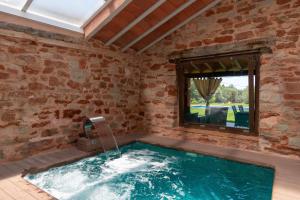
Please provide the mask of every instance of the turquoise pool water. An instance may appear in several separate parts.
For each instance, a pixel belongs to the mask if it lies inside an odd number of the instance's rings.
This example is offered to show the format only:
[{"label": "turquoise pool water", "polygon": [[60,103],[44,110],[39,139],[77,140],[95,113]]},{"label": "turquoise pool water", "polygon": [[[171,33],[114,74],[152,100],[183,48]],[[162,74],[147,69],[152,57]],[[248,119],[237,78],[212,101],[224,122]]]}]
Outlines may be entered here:
[{"label": "turquoise pool water", "polygon": [[74,163],[59,167],[53,168],[41,173],[26,175],[25,179],[59,199],[64,200],[270,200],[272,191],[274,172],[272,169],[222,159],[214,157],[185,152],[141,143],[134,143],[121,148],[122,156],[118,157],[114,151],[84,159]]}]

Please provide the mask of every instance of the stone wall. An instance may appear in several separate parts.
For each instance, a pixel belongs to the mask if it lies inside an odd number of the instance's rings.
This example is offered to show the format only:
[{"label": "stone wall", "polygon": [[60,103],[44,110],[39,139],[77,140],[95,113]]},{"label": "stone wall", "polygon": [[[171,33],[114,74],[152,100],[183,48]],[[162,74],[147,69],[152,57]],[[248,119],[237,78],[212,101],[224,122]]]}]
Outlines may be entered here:
[{"label": "stone wall", "polygon": [[137,58],[130,54],[124,54],[112,47],[105,47],[98,41],[86,41],[76,38],[64,40],[62,36],[51,34],[29,34],[12,30],[11,26],[1,25],[6,28],[0,29],[0,151],[0,161],[19,159],[45,150],[64,147],[75,142],[82,130],[81,125],[82,121],[85,116],[101,115],[105,116],[116,134],[125,134],[136,128],[139,117],[139,96],[140,84],[139,79],[140,73]]},{"label": "stone wall", "polygon": [[174,127],[178,126],[178,104],[176,96],[176,78],[175,65],[168,63],[168,55],[188,49],[232,43],[254,39],[269,38],[275,39],[275,43],[271,47],[273,54],[266,54],[261,57],[260,98],[260,105],[259,136],[257,140],[249,136],[247,141],[247,137],[229,135],[200,130],[196,131],[196,138],[203,142],[246,149],[270,151],[282,154],[296,155],[300,156],[300,42],[299,38],[300,32],[300,0],[295,0],[224,0],[214,8],[208,11],[148,50],[143,61],[141,78],[142,82],[141,104],[144,117],[144,126],[146,131],[150,133],[165,134],[173,136],[178,133],[182,139],[187,137],[186,132],[195,132],[187,129],[174,132]]},{"label": "stone wall", "polygon": [[[133,53],[122,53],[115,47],[104,47],[100,41],[85,41],[81,39],[65,37],[48,33],[40,33],[34,30],[1,24],[0,39],[0,161],[19,159],[45,150],[65,147],[75,142],[82,130],[81,123],[85,116],[105,115],[116,134],[125,134],[142,127],[144,132],[166,135],[173,137],[226,146],[259,151],[260,150],[300,156],[300,92],[299,88],[300,78],[300,0],[224,0],[218,5],[154,46],[141,56]],[[206,130],[178,128],[178,109],[175,65],[169,63],[168,56],[175,52],[195,48],[225,44],[259,38],[275,38],[275,44],[271,46],[274,54],[266,54],[261,57],[260,118],[259,137],[245,136]]]}]

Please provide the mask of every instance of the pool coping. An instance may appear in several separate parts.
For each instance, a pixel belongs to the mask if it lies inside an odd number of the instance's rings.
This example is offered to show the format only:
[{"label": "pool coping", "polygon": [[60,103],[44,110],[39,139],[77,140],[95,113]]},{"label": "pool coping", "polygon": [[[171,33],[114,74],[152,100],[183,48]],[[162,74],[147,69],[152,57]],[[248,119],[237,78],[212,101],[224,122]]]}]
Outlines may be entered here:
[{"label": "pool coping", "polygon": [[[283,157],[270,154],[263,152],[258,152],[242,150],[231,148],[223,147],[186,140],[176,139],[165,136],[149,135],[131,135],[131,136],[118,137],[121,146],[134,142],[141,142],[164,147],[207,155],[221,158],[260,166],[273,168],[275,172],[273,184],[272,200],[296,199],[300,199],[300,179],[297,181],[297,175],[300,176],[300,160]],[[22,178],[26,173],[34,173],[46,170],[50,168],[68,164],[102,152],[100,151],[87,153],[76,150],[72,150],[75,152],[82,152],[70,158],[63,159],[59,161],[42,165],[24,169],[17,175],[20,178],[28,185],[29,184],[34,188],[38,189],[40,193],[46,193],[44,199],[57,199]],[[1,196],[1,187],[0,183],[0,198]],[[30,193],[35,192],[29,189]],[[12,199],[20,199],[15,197]],[[48,155],[42,155],[43,157]]]}]

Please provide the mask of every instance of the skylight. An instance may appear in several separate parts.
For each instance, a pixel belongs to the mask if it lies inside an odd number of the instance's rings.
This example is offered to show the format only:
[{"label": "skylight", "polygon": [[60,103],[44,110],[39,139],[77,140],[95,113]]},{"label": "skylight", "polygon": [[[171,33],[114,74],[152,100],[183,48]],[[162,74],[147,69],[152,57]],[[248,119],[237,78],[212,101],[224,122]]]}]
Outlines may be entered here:
[{"label": "skylight", "polygon": [[21,11],[21,9],[26,2],[26,0],[0,0],[0,4],[12,7],[13,8],[20,9]]},{"label": "skylight", "polygon": [[94,15],[105,4],[106,0],[0,0],[0,11],[26,18],[37,21],[45,23],[63,28],[70,29],[74,31],[82,32],[82,28]]}]

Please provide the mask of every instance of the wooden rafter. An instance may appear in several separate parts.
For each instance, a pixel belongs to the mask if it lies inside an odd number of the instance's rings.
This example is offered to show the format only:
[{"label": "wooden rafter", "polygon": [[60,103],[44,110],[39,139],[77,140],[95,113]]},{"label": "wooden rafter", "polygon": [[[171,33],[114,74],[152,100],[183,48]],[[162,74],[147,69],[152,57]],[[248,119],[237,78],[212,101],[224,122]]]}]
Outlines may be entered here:
[{"label": "wooden rafter", "polygon": [[141,15],[135,19],[135,20],[130,23],[123,29],[119,32],[107,42],[106,41],[105,45],[110,45],[120,38],[122,36],[129,30],[141,21],[150,14],[156,9],[164,3],[167,1],[165,0],[160,0],[158,1],[148,9]]},{"label": "wooden rafter", "polygon": [[220,2],[222,1],[220,0],[217,0],[213,1],[202,9],[201,9],[197,12],[189,17],[185,20],[174,27],[156,39],[149,44],[144,47],[138,51],[138,53],[142,53],[143,52],[155,44],[160,41],[167,36],[171,34],[175,31],[188,23],[192,20],[200,15],[209,9],[213,7]]},{"label": "wooden rafter", "polygon": [[192,60],[190,63],[193,68],[197,70],[199,69],[194,63]]},{"label": "wooden rafter", "polygon": [[96,15],[92,21],[84,27],[85,37],[86,38],[88,39],[95,35],[98,32],[103,28],[116,16],[133,1],[131,0],[113,0],[97,15]]},{"label": "wooden rafter", "polygon": [[241,70],[242,68],[241,64],[239,63],[238,59],[234,59],[234,62],[238,69]]},{"label": "wooden rafter", "polygon": [[214,71],[213,67],[208,63],[206,61],[204,64],[210,71]]},{"label": "wooden rafter", "polygon": [[222,69],[226,70],[227,68],[226,67],[222,61],[218,61],[218,62]]},{"label": "wooden rafter", "polygon": [[32,4],[33,0],[26,0],[26,2],[25,3],[21,9],[22,12],[26,12],[30,6]]},{"label": "wooden rafter", "polygon": [[123,53],[125,51],[144,38],[149,34],[154,31],[163,24],[169,20],[183,10],[189,6],[197,0],[190,0],[188,1],[179,7],[173,12],[163,19],[161,20],[155,25],[146,31],[135,39],[129,43],[124,47],[122,49]]}]

